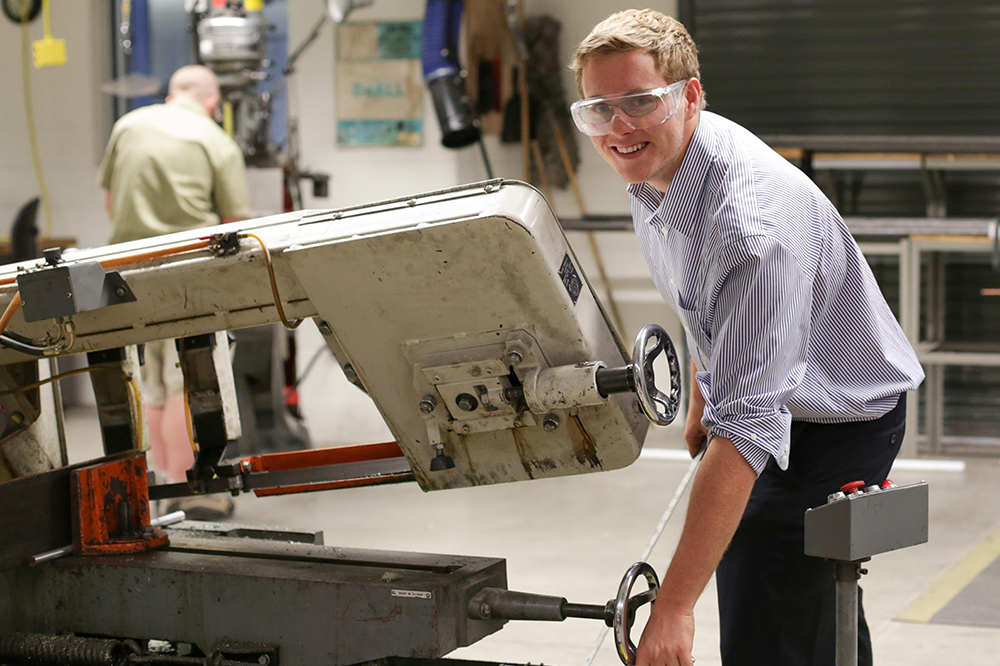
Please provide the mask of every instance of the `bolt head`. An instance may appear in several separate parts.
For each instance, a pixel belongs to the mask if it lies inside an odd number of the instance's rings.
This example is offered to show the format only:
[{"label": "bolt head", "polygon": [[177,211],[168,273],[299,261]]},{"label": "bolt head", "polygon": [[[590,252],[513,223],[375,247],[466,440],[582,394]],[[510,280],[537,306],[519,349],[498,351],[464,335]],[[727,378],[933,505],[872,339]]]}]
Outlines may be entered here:
[{"label": "bolt head", "polygon": [[511,365],[517,365],[523,361],[523,352],[517,348],[513,348],[507,351],[506,357],[508,361]]},{"label": "bolt head", "polygon": [[459,408],[464,411],[469,412],[475,411],[479,405],[475,397],[467,393],[461,393],[456,398],[456,403]]},{"label": "bolt head", "polygon": [[558,429],[560,425],[560,421],[558,417],[554,415],[548,415],[543,420],[543,429],[547,432],[553,432]]},{"label": "bolt head", "polygon": [[24,417],[22,413],[18,412],[13,412],[10,417],[11,421],[16,424],[20,424],[24,421]]},{"label": "bolt head", "polygon": [[482,603],[480,608],[480,612],[482,616],[487,617],[491,616],[492,610],[490,605],[486,603]]},{"label": "bolt head", "polygon": [[116,294],[120,297],[124,297],[127,293],[127,290],[123,287],[119,286],[116,290]]},{"label": "bolt head", "polygon": [[478,366],[473,366],[470,370],[470,375],[474,377],[478,377],[482,375],[482,368]]},{"label": "bolt head", "polygon": [[427,395],[422,398],[419,404],[419,411],[423,414],[429,414],[434,411],[436,405],[436,401],[433,396]]},{"label": "bolt head", "polygon": [[461,430],[463,434],[467,434],[471,433],[471,427],[468,425],[464,425]]},{"label": "bolt head", "polygon": [[261,655],[258,659],[258,663],[262,666],[266,666],[270,663],[270,659],[268,655]]},{"label": "bolt head", "polygon": [[243,460],[240,464],[241,469],[244,473],[248,473],[251,471],[252,467],[250,460]]}]

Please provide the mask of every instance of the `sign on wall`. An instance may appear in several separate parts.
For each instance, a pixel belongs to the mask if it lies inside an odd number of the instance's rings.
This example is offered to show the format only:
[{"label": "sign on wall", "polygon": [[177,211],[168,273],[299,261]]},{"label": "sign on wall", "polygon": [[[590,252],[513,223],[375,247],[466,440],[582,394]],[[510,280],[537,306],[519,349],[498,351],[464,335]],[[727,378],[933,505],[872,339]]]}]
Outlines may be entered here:
[{"label": "sign on wall", "polygon": [[341,146],[421,146],[423,139],[423,83],[420,58],[422,22],[418,21],[406,22],[375,22],[343,24],[338,27],[335,93],[337,117],[337,144]]}]

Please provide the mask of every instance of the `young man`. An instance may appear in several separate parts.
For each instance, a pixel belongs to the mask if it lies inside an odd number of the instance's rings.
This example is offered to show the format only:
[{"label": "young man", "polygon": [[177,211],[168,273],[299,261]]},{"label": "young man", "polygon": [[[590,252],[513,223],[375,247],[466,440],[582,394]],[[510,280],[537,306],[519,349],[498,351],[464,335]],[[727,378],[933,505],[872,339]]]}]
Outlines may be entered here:
[{"label": "young man", "polygon": [[[717,571],[723,664],[824,665],[834,663],[834,575],[831,563],[803,555],[804,510],[821,504],[844,483],[858,479],[877,485],[884,480],[899,449],[904,430],[905,392],[916,388],[924,376],[920,364],[884,300],[864,258],[836,209],[810,180],[744,128],[705,109],[695,44],[680,22],[651,10],[616,13],[595,27],[577,49],[574,67],[582,100],[573,105],[574,120],[604,158],[628,184],[635,229],[657,288],[682,319],[694,363],[685,439],[693,456],[707,438],[709,446],[694,482],[684,530],[637,650],[637,666],[691,666],[695,604],[713,572]],[[861,664],[871,664],[871,648],[861,613]]]},{"label": "young man", "polygon": [[[244,219],[251,214],[243,155],[237,143],[214,121],[220,103],[220,91],[216,75],[206,67],[194,65],[180,68],[171,77],[166,103],[139,108],[123,116],[115,125],[102,164],[100,184],[105,190],[106,206],[114,228],[111,240],[112,244]],[[143,387],[152,449],[157,470],[173,482],[183,481],[194,460],[187,429],[183,395],[183,382],[174,341],[156,341],[146,345]],[[232,502],[226,496],[214,495],[174,503],[188,511],[189,517],[208,520],[223,518],[232,513]]]}]

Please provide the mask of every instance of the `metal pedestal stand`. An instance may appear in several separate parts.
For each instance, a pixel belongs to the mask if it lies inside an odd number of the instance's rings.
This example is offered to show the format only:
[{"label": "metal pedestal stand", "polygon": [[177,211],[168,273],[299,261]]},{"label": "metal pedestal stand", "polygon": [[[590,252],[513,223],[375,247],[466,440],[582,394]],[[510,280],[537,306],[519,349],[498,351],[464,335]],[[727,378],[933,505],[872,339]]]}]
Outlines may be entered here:
[{"label": "metal pedestal stand", "polygon": [[859,600],[858,581],[868,570],[861,568],[861,561],[851,562],[836,561],[835,566],[836,590],[836,666],[858,666],[858,624]]},{"label": "metal pedestal stand", "polygon": [[868,571],[861,566],[874,555],[927,542],[928,538],[928,485],[924,482],[900,487],[887,480],[881,487],[874,485],[864,487],[864,481],[850,482],[828,497],[827,504],[805,512],[805,554],[834,561],[836,586],[836,666],[858,666],[858,581]]}]

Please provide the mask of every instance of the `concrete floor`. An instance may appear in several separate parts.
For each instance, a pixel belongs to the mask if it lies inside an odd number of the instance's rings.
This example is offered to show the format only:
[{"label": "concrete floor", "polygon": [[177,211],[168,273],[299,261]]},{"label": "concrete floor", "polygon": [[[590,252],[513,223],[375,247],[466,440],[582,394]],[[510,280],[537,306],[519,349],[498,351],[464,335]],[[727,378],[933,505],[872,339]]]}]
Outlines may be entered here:
[{"label": "concrete floor", "polygon": [[[614,595],[623,572],[642,554],[688,463],[641,460],[625,470],[571,478],[425,494],[414,484],[260,499],[248,495],[237,498],[236,522],[323,530],[328,545],[501,557],[506,558],[511,589],[563,596],[575,603],[603,603]],[[970,460],[964,472],[895,472],[892,479],[901,484],[927,479],[931,488],[930,543],[876,557],[869,565],[870,574],[863,579],[867,611],[878,663],[917,666],[960,662],[965,666],[996,666],[1000,652],[1000,629],[902,622],[893,619],[1000,526],[1000,460]],[[570,620],[563,623],[509,623],[501,632],[449,656],[458,658],[581,666],[602,626],[591,620]],[[379,440],[384,424],[371,414],[360,394],[339,391],[341,412],[354,414],[353,428],[335,430],[322,425],[331,412],[304,404],[316,445]],[[712,581],[696,608],[695,655],[700,666],[719,664],[717,605]],[[71,459],[80,460],[100,454],[97,420],[89,413],[76,409],[68,414],[68,430],[71,441]],[[649,560],[660,573],[665,569],[678,539],[686,504],[685,497]],[[652,434],[646,447],[679,448],[679,429],[667,427]],[[610,666],[618,663],[609,636],[595,663]]]}]

